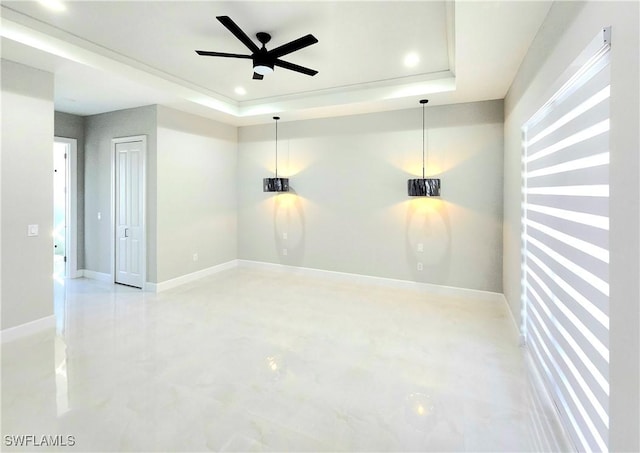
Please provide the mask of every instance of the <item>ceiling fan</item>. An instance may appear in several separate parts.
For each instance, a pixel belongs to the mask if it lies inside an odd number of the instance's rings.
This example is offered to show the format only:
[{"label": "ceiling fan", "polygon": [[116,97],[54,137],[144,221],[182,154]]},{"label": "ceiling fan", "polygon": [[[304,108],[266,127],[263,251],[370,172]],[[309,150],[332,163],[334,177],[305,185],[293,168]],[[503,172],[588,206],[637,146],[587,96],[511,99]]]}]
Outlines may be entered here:
[{"label": "ceiling fan", "polygon": [[256,37],[263,47],[258,47],[240,28],[229,16],[217,16],[218,20],[237,38],[253,53],[251,55],[195,50],[197,54],[203,56],[211,56],[250,59],[253,61],[253,68],[254,70],[253,79],[262,80],[264,75],[272,73],[275,66],[312,76],[316,75],[318,71],[291,63],[280,59],[281,57],[316,43],[319,41],[311,34],[309,34],[273,49],[267,50],[265,46],[271,39],[271,35],[264,32],[257,32]]}]

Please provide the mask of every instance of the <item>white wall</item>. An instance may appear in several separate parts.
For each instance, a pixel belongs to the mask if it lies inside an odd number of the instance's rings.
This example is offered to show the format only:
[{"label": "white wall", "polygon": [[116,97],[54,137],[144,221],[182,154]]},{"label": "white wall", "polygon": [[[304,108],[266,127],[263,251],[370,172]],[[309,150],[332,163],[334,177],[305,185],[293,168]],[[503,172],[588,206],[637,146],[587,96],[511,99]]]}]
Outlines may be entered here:
[{"label": "white wall", "polygon": [[[235,182],[237,156],[237,128],[161,106],[149,106],[85,117],[85,269],[110,274],[111,202],[111,138],[147,134],[147,282],[158,283],[236,259],[237,255],[236,189]],[[193,260],[193,253],[198,253],[198,261]],[[101,221],[96,217],[101,212]]]},{"label": "white wall", "polygon": [[[5,329],[53,315],[53,242],[52,238],[53,220],[53,136],[54,132],[53,75],[48,73],[2,59],[1,64],[2,128],[1,181],[2,263],[1,267],[2,295],[1,311],[2,317],[1,328]],[[27,237],[28,224],[39,224],[39,237]]]},{"label": "white wall", "polygon": [[76,231],[77,239],[77,255],[76,257],[78,269],[84,269],[84,117],[56,111],[54,117],[54,135],[58,137],[73,138],[77,140],[77,171],[76,169],[77,177],[75,190],[77,198],[77,204],[76,208],[77,216],[77,227]]},{"label": "white wall", "polygon": [[[438,199],[416,199],[407,196],[407,179],[421,174],[422,132],[422,111],[416,98],[416,108],[392,112],[293,122],[279,121],[279,175],[290,176],[290,185],[297,195],[285,194],[275,195],[262,192],[262,178],[274,176],[275,124],[241,127],[239,135],[238,190],[238,257],[244,259],[406,280],[473,289],[502,292],[502,212],[503,102],[494,101],[427,108],[428,155],[427,172],[438,173],[442,180],[442,197]],[[417,252],[418,243],[424,244],[424,253]],[[423,262],[424,271],[417,271],[417,262]]]},{"label": "white wall", "polygon": [[[89,116],[85,117],[85,264],[85,269],[111,275],[111,241],[112,233],[111,202],[112,196],[111,190],[112,151],[112,138],[140,135],[147,135],[147,174],[147,281],[156,281],[156,191],[156,121],[156,105]],[[102,215],[98,221],[98,213]]]},{"label": "white wall", "polygon": [[547,18],[527,55],[505,100],[504,267],[504,291],[514,316],[520,321],[520,215],[521,159],[520,130],[523,124],[551,95],[550,88],[565,69],[603,27],[612,25],[611,102],[610,232],[610,451],[639,451],[640,401],[640,289],[639,207],[640,189],[638,182],[640,140],[638,135],[639,115],[639,6],[638,2],[557,2],[552,7]]},{"label": "white wall", "polygon": [[[236,177],[237,173],[237,128],[161,106],[157,107],[158,138],[157,161],[157,261],[158,267],[157,282],[161,282],[237,259]],[[193,260],[193,253],[198,253],[198,261]]]}]

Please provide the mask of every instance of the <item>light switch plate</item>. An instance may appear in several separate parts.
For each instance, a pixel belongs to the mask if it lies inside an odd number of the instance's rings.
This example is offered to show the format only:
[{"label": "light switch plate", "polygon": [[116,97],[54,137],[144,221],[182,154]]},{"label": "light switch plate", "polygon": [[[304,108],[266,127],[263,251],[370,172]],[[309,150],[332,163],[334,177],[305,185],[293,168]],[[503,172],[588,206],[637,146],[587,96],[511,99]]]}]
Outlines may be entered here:
[{"label": "light switch plate", "polygon": [[39,234],[39,225],[37,224],[30,224],[32,225],[28,225],[28,229],[27,234],[29,237],[38,236]]}]

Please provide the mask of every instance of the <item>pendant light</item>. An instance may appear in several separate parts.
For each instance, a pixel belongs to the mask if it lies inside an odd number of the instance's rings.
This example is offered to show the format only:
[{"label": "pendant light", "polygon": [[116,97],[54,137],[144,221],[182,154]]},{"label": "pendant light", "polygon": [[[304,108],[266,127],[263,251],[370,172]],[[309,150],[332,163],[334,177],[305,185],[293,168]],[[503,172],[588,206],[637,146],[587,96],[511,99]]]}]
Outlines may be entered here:
[{"label": "pendant light", "polygon": [[440,179],[432,178],[425,178],[425,106],[428,101],[429,100],[423,99],[419,101],[422,105],[423,117],[423,131],[422,174],[422,178],[412,179],[408,179],[408,196],[440,196],[440,189],[441,183]]},{"label": "pendant light", "polygon": [[278,176],[277,163],[278,165],[277,156],[277,137],[278,125],[277,121],[281,118],[276,116],[272,118],[276,121],[275,134],[275,142],[276,146],[275,163],[275,178],[263,178],[263,192],[289,192],[289,178],[279,178]]}]

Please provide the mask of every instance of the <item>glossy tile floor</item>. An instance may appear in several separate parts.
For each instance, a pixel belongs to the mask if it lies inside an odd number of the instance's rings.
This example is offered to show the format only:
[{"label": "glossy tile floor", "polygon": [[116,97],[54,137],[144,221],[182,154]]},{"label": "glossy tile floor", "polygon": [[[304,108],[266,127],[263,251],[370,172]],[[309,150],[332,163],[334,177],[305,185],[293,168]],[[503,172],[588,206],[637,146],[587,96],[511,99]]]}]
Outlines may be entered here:
[{"label": "glossy tile floor", "polygon": [[57,289],[57,333],[44,333],[2,345],[2,440],[6,451],[5,435],[74,435],[74,447],[57,447],[62,451],[566,451],[570,450],[548,400],[529,377],[524,351],[519,348],[506,306],[490,301],[428,296],[418,292],[338,282],[239,268],[158,294],[82,279],[68,281]]}]

